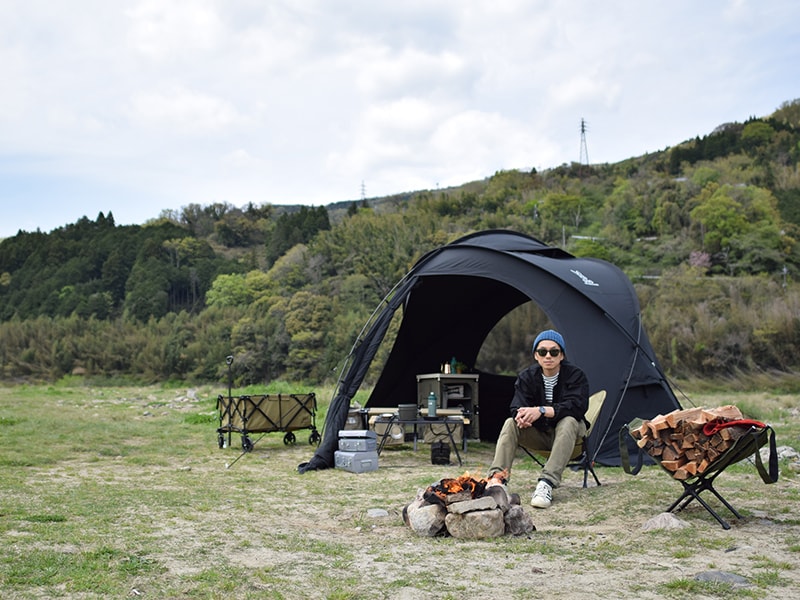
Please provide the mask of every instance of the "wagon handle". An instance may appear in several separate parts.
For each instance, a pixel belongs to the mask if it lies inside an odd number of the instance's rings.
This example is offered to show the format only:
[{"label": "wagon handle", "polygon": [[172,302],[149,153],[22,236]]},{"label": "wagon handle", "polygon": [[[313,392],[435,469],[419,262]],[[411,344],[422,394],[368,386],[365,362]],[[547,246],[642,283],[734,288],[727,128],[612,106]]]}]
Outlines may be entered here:
[{"label": "wagon handle", "polygon": [[231,399],[232,379],[232,375],[231,366],[233,362],[233,355],[228,355],[226,358],[226,362],[228,369],[228,394],[229,400]]}]

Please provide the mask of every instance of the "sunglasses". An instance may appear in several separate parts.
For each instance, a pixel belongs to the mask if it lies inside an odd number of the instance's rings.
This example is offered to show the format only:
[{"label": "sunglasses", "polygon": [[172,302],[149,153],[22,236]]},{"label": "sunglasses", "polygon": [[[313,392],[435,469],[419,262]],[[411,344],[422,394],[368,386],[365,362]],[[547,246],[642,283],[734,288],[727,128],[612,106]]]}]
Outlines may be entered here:
[{"label": "sunglasses", "polygon": [[555,357],[559,356],[562,351],[558,348],[554,348],[548,349],[540,348],[536,350],[537,354],[542,357],[546,356],[549,352],[550,356]]}]

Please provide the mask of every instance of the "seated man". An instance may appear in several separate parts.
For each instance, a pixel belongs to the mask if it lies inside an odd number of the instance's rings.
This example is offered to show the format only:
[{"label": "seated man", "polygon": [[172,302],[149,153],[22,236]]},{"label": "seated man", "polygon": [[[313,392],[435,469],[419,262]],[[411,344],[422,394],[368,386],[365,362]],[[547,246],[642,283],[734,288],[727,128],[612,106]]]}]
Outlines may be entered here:
[{"label": "seated man", "polygon": [[560,486],[562,473],[569,461],[577,440],[587,432],[588,423],[584,416],[588,408],[589,386],[587,378],[582,370],[566,360],[564,338],[555,330],[546,330],[538,334],[532,347],[535,363],[519,373],[515,385],[515,393],[510,405],[511,417],[506,420],[497,441],[494,458],[489,471],[489,476],[507,469],[510,479],[511,466],[516,454],[518,445],[534,450],[549,450],[550,454],[544,466],[530,504],[538,508],[546,508],[551,505],[553,488]]}]

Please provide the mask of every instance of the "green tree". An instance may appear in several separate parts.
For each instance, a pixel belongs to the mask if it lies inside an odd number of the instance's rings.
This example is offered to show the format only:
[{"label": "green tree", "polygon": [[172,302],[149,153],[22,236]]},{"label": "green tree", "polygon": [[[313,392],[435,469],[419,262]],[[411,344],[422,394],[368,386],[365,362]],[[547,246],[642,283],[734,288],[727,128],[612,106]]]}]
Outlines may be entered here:
[{"label": "green tree", "polygon": [[102,280],[104,289],[109,293],[112,300],[113,306],[119,306],[124,299],[126,282],[130,272],[130,269],[134,261],[134,254],[120,247],[111,251],[104,262],[102,268]]},{"label": "green tree", "polygon": [[714,187],[713,192],[701,203],[690,211],[690,218],[701,226],[702,234],[703,248],[712,253],[718,252],[728,245],[733,236],[743,233],[748,225],[743,206],[729,195],[729,188],[716,186],[712,184],[706,188]]},{"label": "green tree", "polygon": [[145,321],[152,317],[162,317],[167,314],[169,295],[169,276],[166,264],[151,256],[144,261],[135,263],[126,285],[125,314],[130,318],[140,321]]},{"label": "green tree", "polygon": [[330,223],[327,211],[324,207],[310,208],[303,206],[295,213],[285,213],[279,216],[275,223],[274,229],[267,234],[266,249],[267,264],[271,266],[283,254],[297,244],[306,244],[315,237],[318,232],[330,230]]},{"label": "green tree", "polygon": [[323,363],[325,331],[330,321],[331,309],[331,299],[326,296],[301,291],[294,294],[288,304],[285,316],[286,331],[292,336],[287,359],[287,376],[293,381],[320,381],[324,378],[330,366]]},{"label": "green tree", "polygon": [[244,274],[238,274],[222,274],[216,277],[206,295],[206,302],[208,306],[215,306],[219,307],[232,306],[244,306],[248,304],[252,301],[252,296],[247,287]]},{"label": "green tree", "polygon": [[749,152],[753,152],[759,148],[768,144],[772,139],[776,132],[770,125],[762,121],[754,121],[745,125],[741,135],[742,146]]}]

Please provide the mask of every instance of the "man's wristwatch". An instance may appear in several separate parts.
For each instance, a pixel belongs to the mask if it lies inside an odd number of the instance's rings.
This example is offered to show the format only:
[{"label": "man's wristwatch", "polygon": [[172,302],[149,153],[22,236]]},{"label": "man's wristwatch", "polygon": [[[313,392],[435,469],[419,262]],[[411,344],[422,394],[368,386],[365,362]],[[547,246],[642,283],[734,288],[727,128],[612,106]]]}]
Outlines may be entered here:
[{"label": "man's wristwatch", "polygon": [[539,406],[539,411],[542,416],[545,416],[546,410],[544,406]]}]

